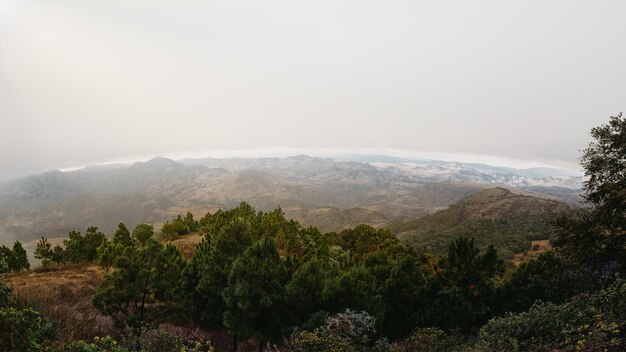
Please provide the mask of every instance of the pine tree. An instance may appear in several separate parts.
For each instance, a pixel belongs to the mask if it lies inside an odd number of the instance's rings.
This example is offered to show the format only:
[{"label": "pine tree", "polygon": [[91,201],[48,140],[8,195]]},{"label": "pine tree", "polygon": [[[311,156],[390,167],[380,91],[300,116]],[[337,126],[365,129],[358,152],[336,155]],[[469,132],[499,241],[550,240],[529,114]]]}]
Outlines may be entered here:
[{"label": "pine tree", "polygon": [[142,224],[138,224],[133,231],[132,235],[134,239],[142,245],[144,245],[154,234],[154,229],[152,225]]},{"label": "pine tree", "polygon": [[52,262],[53,253],[51,247],[51,245],[45,237],[42,237],[38,242],[34,254],[35,258],[41,260],[44,267],[48,266]]},{"label": "pine tree", "polygon": [[27,254],[20,241],[15,241],[12,252],[12,262],[10,262],[10,267],[11,265],[14,272],[20,272],[24,270],[30,270],[30,263],[29,265]]},{"label": "pine tree", "polygon": [[133,238],[131,236],[130,232],[124,223],[119,223],[116,231],[113,236],[112,241],[112,243],[117,245],[121,245],[121,247],[125,247],[130,246],[134,244]]},{"label": "pine tree", "polygon": [[281,310],[286,300],[285,287],[287,276],[283,262],[280,258],[273,240],[266,238],[247,249],[234,263],[228,278],[228,285],[222,294],[228,310],[224,313],[224,324],[234,335],[244,337],[253,337],[259,341],[259,351],[263,351],[265,343],[278,340],[286,327],[285,312]]},{"label": "pine tree", "polygon": [[119,328],[130,327],[136,336],[136,349],[141,350],[139,345],[142,328],[146,325],[148,306],[154,302],[169,303],[179,290],[178,281],[182,276],[184,262],[179,252],[172,246],[165,249],[161,243],[149,239],[145,246],[134,246],[126,247],[116,260],[114,264],[115,270],[104,277],[94,296],[93,301],[94,306],[101,312],[112,317]]}]

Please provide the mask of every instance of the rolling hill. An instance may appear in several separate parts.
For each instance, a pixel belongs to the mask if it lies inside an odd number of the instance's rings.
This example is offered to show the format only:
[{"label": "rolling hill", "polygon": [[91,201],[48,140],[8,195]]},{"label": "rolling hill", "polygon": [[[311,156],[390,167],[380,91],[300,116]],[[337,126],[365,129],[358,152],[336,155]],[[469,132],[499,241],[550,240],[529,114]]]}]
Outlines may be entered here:
[{"label": "rolling hill", "polygon": [[450,242],[459,237],[474,237],[480,246],[486,246],[492,244],[501,251],[506,258],[512,259],[514,254],[530,250],[532,240],[544,240],[549,239],[548,225],[545,223],[558,213],[567,210],[568,206],[561,202],[518,191],[498,187],[479,192],[470,196],[446,209],[412,221],[392,224],[388,227],[405,242],[415,247],[438,253],[443,253]]}]

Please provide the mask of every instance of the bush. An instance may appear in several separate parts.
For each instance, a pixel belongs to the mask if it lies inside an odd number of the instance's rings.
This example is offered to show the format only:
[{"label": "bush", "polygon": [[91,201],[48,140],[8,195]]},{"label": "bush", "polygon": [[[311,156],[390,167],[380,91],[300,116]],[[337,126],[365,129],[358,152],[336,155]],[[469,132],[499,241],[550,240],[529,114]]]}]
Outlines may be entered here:
[{"label": "bush", "polygon": [[[157,329],[153,330],[148,330],[143,333],[141,339],[141,352],[215,352],[210,343],[187,340],[178,335],[170,333],[162,329]],[[65,347],[65,352],[128,352],[134,349],[125,346],[132,346],[136,343],[134,335],[124,339],[119,342],[108,336],[106,337],[97,337],[90,343],[83,341],[77,341],[70,344]]]},{"label": "bush", "polygon": [[52,322],[42,316],[36,311],[30,308],[22,309],[17,309],[12,307],[0,308],[0,351],[28,351],[30,352],[43,351],[50,345],[55,336],[55,331]]},{"label": "bush", "polygon": [[459,344],[460,340],[437,328],[418,328],[406,339],[395,344],[393,350],[397,352],[446,352],[454,350],[455,345]]},{"label": "bush", "polygon": [[375,319],[366,312],[356,312],[348,309],[343,313],[339,313],[333,316],[328,317],[324,325],[311,331],[302,331],[295,334],[291,342],[291,348],[297,351],[318,352],[327,351],[390,351],[390,346],[385,338],[374,342],[372,337],[376,334],[375,327]]},{"label": "bush", "polygon": [[620,280],[606,289],[590,295],[581,295],[566,303],[560,305],[540,302],[534,304],[528,311],[517,314],[510,313],[503,317],[493,319],[481,329],[479,346],[491,351],[544,351],[549,350],[572,351],[622,351],[626,346],[624,342],[624,330],[626,326],[626,307],[623,303],[623,299],[626,295],[626,282]]}]

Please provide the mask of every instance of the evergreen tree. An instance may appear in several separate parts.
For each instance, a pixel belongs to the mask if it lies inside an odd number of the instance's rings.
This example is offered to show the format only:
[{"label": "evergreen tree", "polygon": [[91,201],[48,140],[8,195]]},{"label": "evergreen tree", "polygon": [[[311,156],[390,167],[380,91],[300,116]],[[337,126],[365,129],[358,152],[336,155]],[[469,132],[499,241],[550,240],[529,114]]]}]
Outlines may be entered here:
[{"label": "evergreen tree", "polygon": [[52,261],[53,256],[53,252],[51,248],[51,244],[49,242],[46,237],[42,237],[38,242],[34,254],[35,258],[41,260],[44,267],[48,266]]},{"label": "evergreen tree", "polygon": [[214,227],[207,235],[203,245],[199,246],[194,259],[197,268],[198,282],[194,294],[198,297],[202,297],[202,301],[198,302],[196,308],[202,322],[207,327],[221,327],[223,322],[223,315],[225,308],[222,292],[226,287],[232,264],[252,242],[252,236],[248,227],[237,219],[233,219],[228,223],[223,223],[221,228]]},{"label": "evergreen tree", "polygon": [[20,241],[15,241],[12,252],[11,260],[9,264],[13,272],[20,272],[24,270],[30,270],[30,263],[29,265],[27,254]]},{"label": "evergreen tree", "polygon": [[118,243],[108,241],[106,238],[102,243],[97,249],[98,257],[98,262],[102,270],[108,273],[118,255],[123,249],[123,244],[118,242]]},{"label": "evergreen tree", "polygon": [[610,118],[609,123],[592,129],[591,134],[594,140],[584,152],[581,161],[587,180],[583,183],[584,196],[591,209],[579,209],[560,217],[555,223],[554,233],[555,245],[560,248],[558,253],[574,264],[590,267],[605,276],[616,271],[626,274],[626,236],[624,232],[626,225],[626,120],[621,113]]},{"label": "evergreen tree", "polygon": [[82,260],[90,262],[95,262],[98,258],[98,254],[97,249],[107,240],[105,234],[99,231],[98,232],[98,228],[94,226],[90,226],[85,233],[83,240],[82,256]]},{"label": "evergreen tree", "polygon": [[134,244],[133,238],[131,236],[130,232],[124,223],[119,223],[116,231],[113,236],[112,240],[112,244],[119,245],[123,248],[124,247],[130,246]]},{"label": "evergreen tree", "polygon": [[132,235],[134,239],[142,245],[146,245],[144,244],[152,237],[154,233],[154,229],[152,225],[142,224],[138,224],[134,229]]},{"label": "evergreen tree", "polygon": [[264,345],[269,341],[277,341],[286,328],[283,308],[286,298],[284,286],[287,280],[285,268],[283,262],[280,258],[273,240],[266,238],[248,248],[234,263],[228,278],[228,285],[223,292],[224,300],[227,306],[227,310],[224,315],[224,324],[234,335],[244,337],[253,337],[259,341],[259,351],[263,351]]},{"label": "evergreen tree", "polygon": [[168,303],[178,289],[176,282],[182,277],[183,264],[180,254],[174,247],[164,248],[162,244],[150,239],[144,246],[132,246],[124,248],[123,252],[117,258],[114,264],[115,270],[104,277],[93,298],[93,304],[102,313],[111,316],[118,327],[130,327],[137,338],[136,349],[140,349],[139,343],[142,329],[145,327],[148,317],[148,306],[155,302]]},{"label": "evergreen tree", "polygon": [[57,245],[53,248],[52,252],[52,256],[51,261],[58,264],[63,262],[64,260],[64,250],[61,246]]},{"label": "evergreen tree", "polygon": [[74,263],[78,263],[84,259],[84,239],[80,232],[72,231],[68,234],[68,238],[63,240],[64,248],[64,256],[67,261]]}]

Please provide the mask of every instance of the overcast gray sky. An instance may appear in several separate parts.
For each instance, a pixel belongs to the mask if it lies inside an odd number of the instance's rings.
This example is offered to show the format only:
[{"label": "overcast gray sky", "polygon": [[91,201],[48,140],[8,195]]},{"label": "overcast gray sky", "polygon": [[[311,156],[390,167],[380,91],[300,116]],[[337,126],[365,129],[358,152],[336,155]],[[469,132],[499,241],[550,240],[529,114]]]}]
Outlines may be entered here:
[{"label": "overcast gray sky", "polygon": [[0,0],[0,179],[56,168],[166,154],[218,150],[269,148],[365,148],[385,150],[491,156],[570,167],[576,164],[580,149],[587,145],[589,128],[608,121],[608,117],[626,109],[626,1],[441,1],[343,0],[293,1],[129,1],[55,1]]}]

